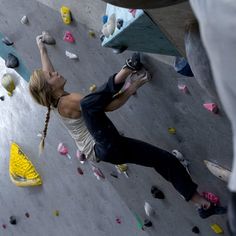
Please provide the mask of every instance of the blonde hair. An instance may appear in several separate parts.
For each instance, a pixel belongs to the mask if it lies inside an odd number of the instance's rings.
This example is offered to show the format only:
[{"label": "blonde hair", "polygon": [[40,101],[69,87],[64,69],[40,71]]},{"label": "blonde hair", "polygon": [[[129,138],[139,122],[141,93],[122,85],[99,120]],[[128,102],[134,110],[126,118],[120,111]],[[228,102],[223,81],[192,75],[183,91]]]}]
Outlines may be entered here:
[{"label": "blonde hair", "polygon": [[47,133],[48,125],[50,117],[51,105],[55,104],[55,99],[53,98],[52,89],[50,85],[48,84],[43,71],[41,70],[43,69],[38,69],[34,71],[33,72],[30,78],[29,85],[29,90],[31,95],[36,102],[41,105],[47,107],[47,111],[46,116],[44,129],[42,133],[41,141],[39,145],[39,153],[41,154],[44,149],[45,141],[45,140]]}]

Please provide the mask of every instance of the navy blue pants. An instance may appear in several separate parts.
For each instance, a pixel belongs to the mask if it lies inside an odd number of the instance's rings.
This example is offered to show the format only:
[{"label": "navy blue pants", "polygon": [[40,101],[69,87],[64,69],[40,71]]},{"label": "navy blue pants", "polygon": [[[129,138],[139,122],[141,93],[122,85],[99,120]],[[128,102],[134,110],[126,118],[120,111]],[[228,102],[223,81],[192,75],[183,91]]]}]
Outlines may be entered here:
[{"label": "navy blue pants", "polygon": [[197,184],[194,183],[189,175],[181,164],[171,153],[144,142],[126,137],[120,135],[117,129],[106,115],[104,111],[105,107],[112,101],[114,95],[122,88],[124,84],[115,84],[114,81],[115,74],[109,78],[108,82],[104,84],[96,91],[84,97],[81,102],[82,113],[87,127],[94,139],[96,144],[94,148],[96,156],[99,160],[115,164],[131,163],[154,168],[159,174],[172,184],[179,193],[188,201],[191,199],[197,188]]}]

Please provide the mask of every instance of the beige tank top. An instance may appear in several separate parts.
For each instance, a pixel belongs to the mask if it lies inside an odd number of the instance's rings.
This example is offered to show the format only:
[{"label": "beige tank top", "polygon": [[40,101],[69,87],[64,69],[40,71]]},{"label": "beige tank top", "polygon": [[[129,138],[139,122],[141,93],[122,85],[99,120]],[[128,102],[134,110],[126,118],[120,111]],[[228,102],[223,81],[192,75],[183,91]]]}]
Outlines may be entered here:
[{"label": "beige tank top", "polygon": [[67,118],[60,115],[56,107],[53,110],[62,122],[63,124],[67,129],[72,138],[75,140],[77,146],[80,151],[81,152],[85,154],[86,158],[92,161],[96,161],[96,157],[95,155],[94,148],[95,142],[93,138],[86,127],[84,119],[82,114],[80,118],[76,119]]}]

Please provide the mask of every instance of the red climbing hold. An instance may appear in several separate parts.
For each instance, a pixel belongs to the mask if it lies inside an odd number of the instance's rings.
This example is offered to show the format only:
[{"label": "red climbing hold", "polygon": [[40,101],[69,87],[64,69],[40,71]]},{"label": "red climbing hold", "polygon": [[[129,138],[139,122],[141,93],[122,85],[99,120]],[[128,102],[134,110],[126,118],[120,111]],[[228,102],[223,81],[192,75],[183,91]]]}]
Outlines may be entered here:
[{"label": "red climbing hold", "polygon": [[98,180],[103,179],[105,179],[105,177],[101,170],[98,168],[94,166],[92,166],[92,169],[95,176]]},{"label": "red climbing hold", "polygon": [[80,175],[83,175],[83,170],[79,167],[78,166],[77,170]]},{"label": "red climbing hold", "polygon": [[184,93],[188,93],[188,89],[186,85],[178,85],[178,89],[182,92]]},{"label": "red climbing hold", "polygon": [[136,14],[136,9],[129,9],[129,11],[132,15],[134,18]]},{"label": "red climbing hold", "polygon": [[68,42],[73,43],[75,42],[75,40],[71,32],[70,31],[66,31],[64,36],[63,40]]},{"label": "red climbing hold", "polygon": [[213,103],[206,103],[202,105],[208,110],[216,114],[218,111],[219,110],[217,104]]},{"label": "red climbing hold", "polygon": [[219,205],[220,203],[220,198],[216,195],[210,192],[202,192],[202,196],[209,201],[214,204]]}]

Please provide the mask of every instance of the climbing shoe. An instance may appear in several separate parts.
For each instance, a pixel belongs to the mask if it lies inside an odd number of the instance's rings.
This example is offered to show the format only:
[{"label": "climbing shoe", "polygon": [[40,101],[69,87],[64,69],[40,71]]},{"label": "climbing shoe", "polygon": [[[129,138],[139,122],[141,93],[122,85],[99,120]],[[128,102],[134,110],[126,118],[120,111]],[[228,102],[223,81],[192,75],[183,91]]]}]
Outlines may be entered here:
[{"label": "climbing shoe", "polygon": [[130,59],[129,57],[126,61],[125,66],[124,64],[123,68],[127,68],[133,71],[137,71],[141,70],[143,65],[142,64],[140,58],[140,53],[133,53]]},{"label": "climbing shoe", "polygon": [[213,215],[227,214],[225,213],[227,213],[227,209],[228,208],[217,205],[214,205],[212,202],[210,206],[210,207],[206,209],[205,209],[202,207],[198,209],[198,214],[199,212],[200,217],[204,219],[209,217]]}]

